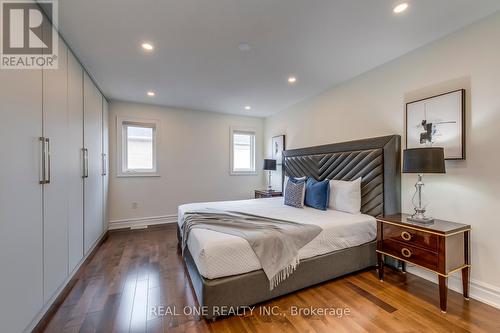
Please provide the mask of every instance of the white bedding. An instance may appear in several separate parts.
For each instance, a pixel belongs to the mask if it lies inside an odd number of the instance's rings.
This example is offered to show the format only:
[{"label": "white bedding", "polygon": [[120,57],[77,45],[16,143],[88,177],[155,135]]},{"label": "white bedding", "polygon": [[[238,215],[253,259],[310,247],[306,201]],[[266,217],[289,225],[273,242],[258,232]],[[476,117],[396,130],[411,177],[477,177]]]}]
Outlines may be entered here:
[{"label": "white bedding", "polygon": [[[276,198],[200,203],[187,204],[179,206],[178,222],[181,226],[183,214],[205,208],[235,211],[300,223],[308,223],[320,226],[323,230],[317,237],[299,251],[300,260],[309,258],[345,248],[357,246],[371,241],[376,238],[376,221],[374,217],[362,214],[351,214],[333,210],[322,211],[308,207],[296,208],[284,205],[282,196]],[[261,269],[260,263],[249,244],[245,239],[235,236],[204,229],[193,229],[188,238],[187,245],[200,274],[206,278],[211,279],[240,274]]]}]

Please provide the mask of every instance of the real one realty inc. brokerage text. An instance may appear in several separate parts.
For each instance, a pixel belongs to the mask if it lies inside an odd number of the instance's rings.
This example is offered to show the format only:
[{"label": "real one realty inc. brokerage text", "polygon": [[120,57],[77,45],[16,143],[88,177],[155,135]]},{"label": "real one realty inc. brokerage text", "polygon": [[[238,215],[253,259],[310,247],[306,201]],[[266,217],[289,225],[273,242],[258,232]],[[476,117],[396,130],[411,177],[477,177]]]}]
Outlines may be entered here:
[{"label": "real one realty inc. brokerage text", "polygon": [[150,307],[150,315],[157,317],[167,316],[190,315],[206,316],[211,315],[216,317],[231,316],[249,316],[253,315],[270,316],[284,316],[288,315],[295,316],[331,316],[340,318],[351,315],[351,310],[346,307],[312,307],[290,306],[289,311],[285,312],[279,306],[243,306],[239,307],[225,306],[214,306],[210,307],[204,306],[188,306],[178,307],[174,305],[160,305]]}]

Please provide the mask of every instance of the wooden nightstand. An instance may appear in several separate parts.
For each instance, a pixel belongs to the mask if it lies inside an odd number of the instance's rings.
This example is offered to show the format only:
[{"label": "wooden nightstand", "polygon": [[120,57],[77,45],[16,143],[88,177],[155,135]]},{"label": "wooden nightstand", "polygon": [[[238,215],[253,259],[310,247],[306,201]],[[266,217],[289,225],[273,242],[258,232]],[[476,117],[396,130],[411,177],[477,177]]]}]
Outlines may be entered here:
[{"label": "wooden nightstand", "polygon": [[265,198],[278,197],[282,196],[282,192],[280,191],[274,191],[274,190],[270,192],[267,190],[255,190],[255,198]]},{"label": "wooden nightstand", "polygon": [[439,279],[440,307],[442,312],[446,312],[447,304],[447,279],[451,274],[460,270],[462,271],[463,295],[468,300],[469,294],[470,254],[470,225],[456,223],[436,219],[434,223],[425,225],[407,221],[408,214],[398,214],[389,216],[377,216],[377,241],[378,271],[380,280],[383,281],[384,271],[383,256],[389,256],[407,263],[413,264],[429,270],[437,274]]}]

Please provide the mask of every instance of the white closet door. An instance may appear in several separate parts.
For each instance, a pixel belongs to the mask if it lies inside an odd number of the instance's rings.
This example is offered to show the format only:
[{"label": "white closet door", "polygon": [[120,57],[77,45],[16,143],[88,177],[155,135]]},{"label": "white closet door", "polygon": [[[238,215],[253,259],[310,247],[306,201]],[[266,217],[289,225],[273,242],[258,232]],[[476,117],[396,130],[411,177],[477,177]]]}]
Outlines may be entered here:
[{"label": "white closet door", "polygon": [[68,51],[68,127],[69,131],[68,144],[68,198],[69,202],[68,209],[68,215],[69,219],[68,223],[69,251],[69,272],[72,272],[83,257],[83,232],[84,228],[83,223],[83,165],[82,155],[83,141],[83,69],[71,51]]},{"label": "white closet door", "polygon": [[43,69],[43,135],[47,140],[47,149],[50,155],[50,160],[48,174],[48,183],[44,185],[44,298],[45,302],[49,301],[68,276],[68,179],[68,150],[69,146],[68,135],[67,86],[67,48],[63,41],[59,38],[58,69]]},{"label": "white closet door", "polygon": [[42,135],[42,70],[0,70],[0,97],[1,109],[0,132],[0,300],[0,320],[2,332],[22,332],[40,310],[43,304],[42,231],[42,185],[39,184],[41,163],[41,145],[38,138]]},{"label": "white closet door", "polygon": [[107,231],[108,225],[108,200],[109,178],[109,105],[106,99],[103,96],[103,140],[102,138],[103,146],[103,229]]},{"label": "white closet door", "polygon": [[88,176],[84,181],[84,244],[85,254],[89,251],[103,232],[102,194],[102,112],[102,95],[85,72],[84,75],[84,145],[88,152]]}]

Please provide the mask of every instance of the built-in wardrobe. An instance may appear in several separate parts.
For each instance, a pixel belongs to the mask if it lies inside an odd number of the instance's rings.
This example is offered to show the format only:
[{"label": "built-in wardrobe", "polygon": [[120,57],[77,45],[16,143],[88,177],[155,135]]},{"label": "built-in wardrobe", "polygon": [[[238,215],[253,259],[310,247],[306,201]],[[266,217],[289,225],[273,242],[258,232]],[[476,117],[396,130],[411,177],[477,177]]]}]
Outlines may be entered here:
[{"label": "built-in wardrobe", "polygon": [[30,330],[47,309],[106,231],[106,217],[108,178],[108,103],[75,56],[61,39],[59,39],[58,69],[0,70],[0,299],[0,321],[3,332],[15,333]]}]

